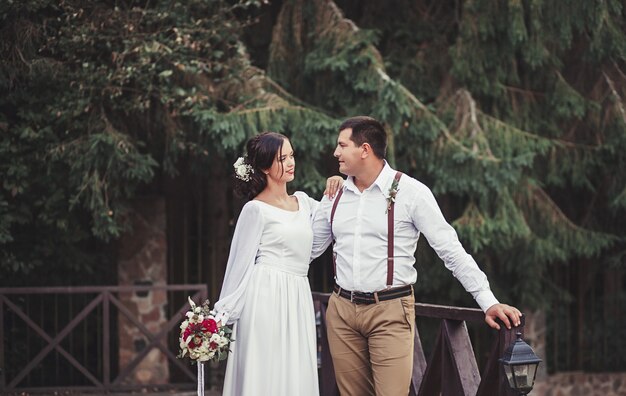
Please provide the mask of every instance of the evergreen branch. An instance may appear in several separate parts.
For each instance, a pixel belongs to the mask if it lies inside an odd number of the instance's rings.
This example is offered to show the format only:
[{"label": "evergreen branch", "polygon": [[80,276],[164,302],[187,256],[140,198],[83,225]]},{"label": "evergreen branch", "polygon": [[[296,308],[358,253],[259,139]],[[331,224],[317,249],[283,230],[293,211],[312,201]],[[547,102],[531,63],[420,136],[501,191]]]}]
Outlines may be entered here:
[{"label": "evergreen branch", "polygon": [[[378,82],[377,88],[373,88],[380,97],[381,89],[389,85],[413,107],[412,113],[418,118],[427,118],[446,141],[475,160],[483,162],[500,163],[503,159],[495,157],[487,145],[484,153],[480,153],[475,146],[471,148],[458,139],[454,135],[441,119],[424,105],[412,92],[401,83],[394,80],[387,74],[380,54],[374,46],[367,42],[360,45],[357,35],[360,31],[354,22],[342,16],[341,12],[335,3],[331,0],[316,3],[315,18],[319,23],[314,24],[315,34],[319,41],[327,40],[326,46],[331,50],[358,59],[360,55],[367,64],[365,74],[375,77]],[[279,57],[279,49],[281,57],[287,59],[285,55],[288,51],[280,44],[286,41],[278,39],[282,24],[286,22],[288,15],[288,9],[295,13],[301,4],[289,4],[289,8],[285,5],[281,11],[274,34],[272,45],[274,58]],[[326,69],[340,65],[343,60],[338,59],[339,63],[324,59],[319,69]],[[289,37],[296,40],[297,47],[292,52],[303,52],[302,42],[298,41],[299,35],[292,32]],[[359,53],[355,56],[348,53],[351,47]],[[475,108],[470,118],[477,120]],[[473,125],[480,130],[480,126],[476,120]],[[302,3],[297,0],[293,3]]]},{"label": "evergreen branch", "polygon": [[501,120],[488,114],[481,112],[480,116],[488,120],[497,126],[515,133],[526,138],[533,140],[545,142],[553,142],[558,141],[555,139],[549,139],[527,131],[525,131],[509,124],[504,122]]},{"label": "evergreen branch", "polygon": [[320,113],[329,113],[323,109],[306,102],[303,100],[290,93],[268,76],[264,75],[262,80],[273,88],[277,90],[281,96],[292,102],[299,104],[300,106],[309,108],[314,110]]},{"label": "evergreen branch", "polygon": [[[436,125],[447,140],[463,151],[469,154],[474,158],[480,161],[485,161],[498,163],[502,161],[500,158],[496,158],[490,152],[487,156],[478,154],[473,150],[469,148],[460,141],[455,138],[444,123],[433,113],[406,88],[402,84],[392,81],[384,71],[379,70],[379,74],[385,77],[399,89],[419,110],[424,112]],[[384,77],[382,81],[385,81]]]},{"label": "evergreen branch", "polygon": [[610,88],[611,92],[614,97],[616,102],[616,106],[622,117],[623,122],[626,124],[626,112],[623,105],[623,101],[616,89],[614,83],[604,71],[602,72],[606,81]]},{"label": "evergreen branch", "polygon": [[526,96],[531,96],[533,97],[538,96],[545,97],[546,95],[545,93],[528,89],[524,88],[516,87],[504,84],[500,84],[503,88],[509,91],[516,92],[520,93]]},{"label": "evergreen branch", "polygon": [[626,188],[625,188],[612,200],[610,205],[615,208],[626,208]]},{"label": "evergreen branch", "polygon": [[616,64],[615,60],[612,60],[611,62],[615,69],[620,75],[622,78],[626,80],[626,73],[623,71],[621,69],[617,63]]},{"label": "evergreen branch", "polygon": [[[237,114],[241,115],[248,114],[260,113],[269,111],[284,110],[297,110],[312,113],[316,113],[316,111],[306,107],[294,105],[287,105],[283,106],[271,106],[257,107],[248,109],[238,110],[233,110],[224,114]],[[322,115],[326,116],[323,112]]]},{"label": "evergreen branch", "polygon": [[242,102],[229,110],[228,113],[240,112],[244,111],[247,106],[257,101],[267,95],[261,93],[256,96],[250,98]]},{"label": "evergreen branch", "polygon": [[537,186],[531,184],[527,182],[525,186],[530,193],[536,206],[549,210],[543,214],[549,213],[553,223],[559,223],[564,225],[573,231],[585,233],[594,232],[586,229],[572,222],[554,201],[545,190]]},{"label": "evergreen branch", "polygon": [[572,142],[556,138],[547,138],[534,133],[523,130],[486,113],[478,111],[480,117],[488,120],[499,128],[497,129],[503,129],[516,134],[525,138],[548,144],[551,144],[576,149],[597,150],[601,149],[601,147]]},{"label": "evergreen branch", "polygon": [[556,138],[547,138],[521,129],[504,122],[497,118],[481,112],[481,117],[486,118],[496,125],[504,129],[508,130],[526,138],[540,142],[575,149],[596,150],[600,150],[601,146],[595,146],[572,142]]}]

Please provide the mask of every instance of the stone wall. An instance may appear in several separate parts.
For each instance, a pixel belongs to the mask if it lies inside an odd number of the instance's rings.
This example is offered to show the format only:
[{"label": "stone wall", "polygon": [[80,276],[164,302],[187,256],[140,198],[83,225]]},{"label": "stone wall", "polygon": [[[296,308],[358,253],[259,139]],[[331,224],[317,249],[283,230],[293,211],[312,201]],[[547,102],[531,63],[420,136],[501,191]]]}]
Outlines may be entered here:
[{"label": "stone wall", "polygon": [[573,372],[566,372],[564,373],[558,373],[537,381],[533,390],[529,395],[532,396],[622,396],[626,395],[626,373],[595,373]]},{"label": "stone wall", "polygon": [[[167,256],[165,204],[163,198],[143,198],[135,202],[131,216],[132,231],[120,239],[118,266],[118,285],[167,285]],[[156,334],[163,328],[167,321],[166,313],[167,295],[165,291],[147,291],[149,292],[120,293],[119,297],[122,303],[152,334]],[[139,384],[163,384],[169,382],[169,370],[166,356],[154,347],[127,378],[126,383]],[[119,349],[120,370],[123,370],[145,347],[150,341],[121,311],[118,315]]]},{"label": "stone wall", "polygon": [[[552,375],[547,374],[545,361],[539,365],[535,387],[529,396],[626,396],[626,373],[601,373],[567,372],[559,373]],[[545,312],[525,310],[526,319],[524,340],[531,345],[536,354],[545,360],[546,348],[546,323]]]}]

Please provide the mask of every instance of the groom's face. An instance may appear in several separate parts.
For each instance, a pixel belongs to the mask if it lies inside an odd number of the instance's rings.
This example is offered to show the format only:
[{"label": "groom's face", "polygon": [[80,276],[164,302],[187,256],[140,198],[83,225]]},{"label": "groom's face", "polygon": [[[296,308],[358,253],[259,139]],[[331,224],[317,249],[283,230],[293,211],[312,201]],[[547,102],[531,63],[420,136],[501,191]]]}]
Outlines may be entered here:
[{"label": "groom's face", "polygon": [[338,159],[339,165],[339,172],[349,176],[354,176],[361,165],[363,151],[361,147],[356,146],[355,142],[350,139],[352,134],[352,128],[341,130],[337,140],[337,146],[334,152],[334,156]]}]

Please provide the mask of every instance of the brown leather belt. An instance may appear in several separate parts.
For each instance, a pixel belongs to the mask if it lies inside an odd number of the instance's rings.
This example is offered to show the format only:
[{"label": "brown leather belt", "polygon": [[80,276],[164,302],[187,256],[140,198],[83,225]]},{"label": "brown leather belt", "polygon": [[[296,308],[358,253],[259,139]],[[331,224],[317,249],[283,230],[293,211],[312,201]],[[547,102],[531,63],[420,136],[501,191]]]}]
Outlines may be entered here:
[{"label": "brown leather belt", "polygon": [[343,289],[335,284],[334,287],[334,292],[341,297],[345,298],[356,304],[373,304],[379,302],[409,296],[412,294],[412,285],[403,286],[386,290],[375,292],[356,292]]}]

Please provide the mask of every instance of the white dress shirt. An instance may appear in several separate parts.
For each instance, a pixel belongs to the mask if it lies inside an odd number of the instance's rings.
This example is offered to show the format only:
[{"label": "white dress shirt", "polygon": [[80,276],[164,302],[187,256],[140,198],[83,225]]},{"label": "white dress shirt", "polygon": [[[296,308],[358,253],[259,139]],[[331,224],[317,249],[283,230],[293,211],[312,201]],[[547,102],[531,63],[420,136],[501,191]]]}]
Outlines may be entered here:
[{"label": "white dress shirt", "polygon": [[[342,288],[353,291],[368,292],[380,291],[387,287],[387,199],[396,171],[385,162],[384,168],[371,186],[362,192],[356,187],[352,177],[348,177],[344,185],[344,190],[336,210],[331,231],[330,218],[333,202],[324,196],[314,217],[312,258],[321,255],[332,241],[334,232],[336,242],[333,250],[336,255],[336,283]],[[394,262],[393,287],[415,284],[418,274],[414,266],[418,238],[422,232],[445,265],[474,298],[483,311],[499,302],[491,291],[486,276],[480,269],[473,258],[463,248],[454,229],[445,219],[430,189],[419,181],[404,174],[399,181],[394,209]]]}]

